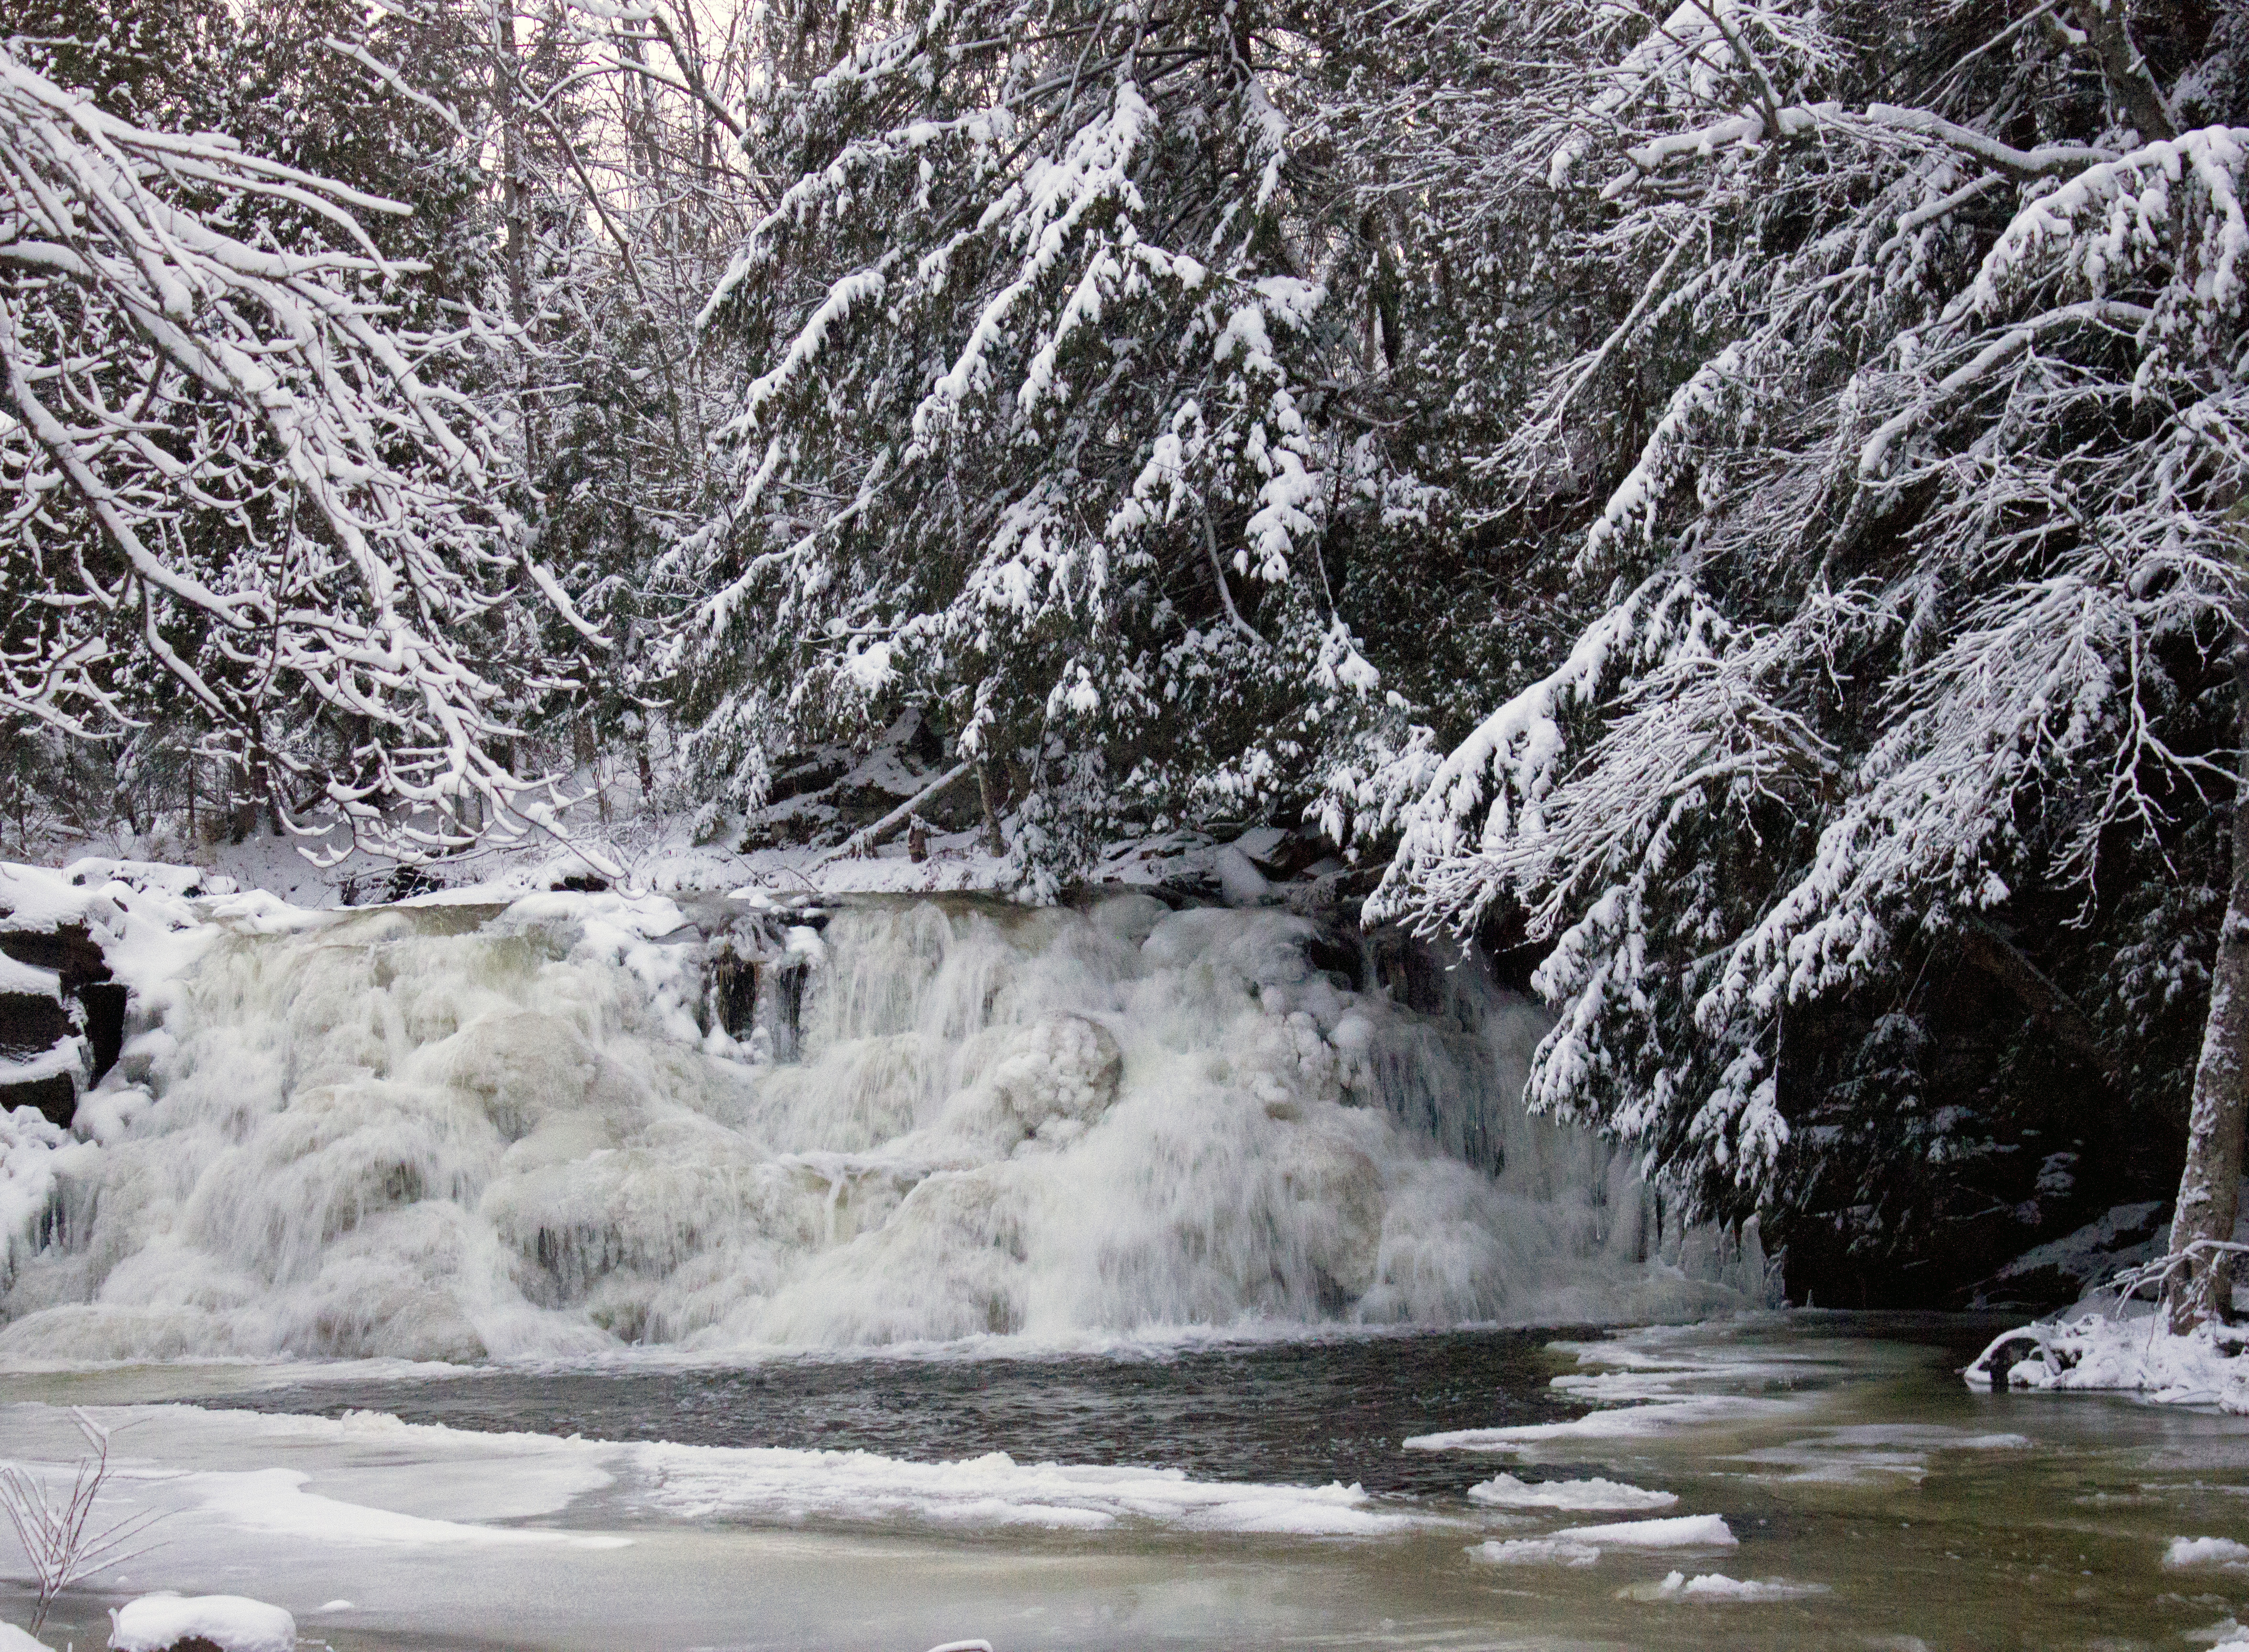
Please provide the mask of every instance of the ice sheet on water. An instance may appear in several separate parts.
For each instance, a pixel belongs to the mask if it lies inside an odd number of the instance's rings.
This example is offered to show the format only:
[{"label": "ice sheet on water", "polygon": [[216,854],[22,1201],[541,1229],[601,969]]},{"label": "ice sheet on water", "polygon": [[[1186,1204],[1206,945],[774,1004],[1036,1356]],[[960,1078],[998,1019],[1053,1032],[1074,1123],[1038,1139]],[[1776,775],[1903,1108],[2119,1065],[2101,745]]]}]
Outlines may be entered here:
[{"label": "ice sheet on water", "polygon": [[[581,1548],[623,1547],[629,1539],[513,1525],[498,1525],[424,1518],[315,1494],[303,1490],[313,1477],[297,1470],[271,1469],[167,1476],[173,1495],[184,1497],[197,1518],[217,1520],[244,1533],[279,1535],[312,1542],[391,1546],[560,1544]],[[135,1477],[129,1469],[118,1477],[121,1489]]]},{"label": "ice sheet on water", "polygon": [[1677,1601],[1709,1603],[1750,1603],[1795,1600],[1830,1593],[1830,1585],[1780,1579],[1737,1580],[1721,1573],[1701,1574],[1689,1578],[1683,1572],[1673,1571],[1659,1582],[1633,1585],[1620,1593],[1626,1598],[1647,1601]]},{"label": "ice sheet on water", "polygon": [[1582,1568],[1594,1565],[1601,1556],[1599,1547],[1578,1542],[1544,1538],[1536,1539],[1489,1540],[1467,1550],[1471,1559],[1481,1563],[1515,1566],[1551,1565]]},{"label": "ice sheet on water", "polygon": [[1506,1452],[1578,1442],[1614,1442],[1714,1422],[1761,1414],[1775,1409],[1778,1402],[1737,1395],[1713,1395],[1592,1411],[1581,1417],[1565,1422],[1448,1431],[1410,1436],[1400,1443],[1409,1450]]},{"label": "ice sheet on water", "polygon": [[1918,1484],[1929,1471],[1931,1457],[1941,1451],[2004,1451],[2028,1449],[2032,1443],[2021,1434],[1976,1431],[1936,1424],[1860,1425],[1823,1429],[1806,1437],[1740,1454],[1735,1460],[1750,1463],[1785,1482],[1846,1484],[1879,1484],[1886,1476]]},{"label": "ice sheet on water", "polygon": [[1574,1399],[1594,1402],[1599,1408],[1570,1421],[1452,1430],[1408,1436],[1401,1444],[1418,1450],[1565,1455],[1575,1445],[1600,1446],[1721,1422],[1777,1417],[1813,1404],[1820,1381],[1840,1372],[1833,1356],[1800,1354],[1756,1339],[1767,1321],[1750,1314],[1723,1340],[1699,1344],[1687,1341],[1682,1326],[1652,1326],[1599,1343],[1556,1342],[1553,1351],[1575,1354],[1580,1365],[1605,1365],[1611,1370],[1563,1374],[1551,1386]]},{"label": "ice sheet on water", "polygon": [[1018,1463],[1001,1451],[951,1463],[913,1463],[867,1452],[698,1447],[660,1443],[629,1447],[647,1506],[681,1519],[921,1519],[946,1524],[1104,1530],[1124,1522],[1143,1522],[1196,1531],[1334,1537],[1386,1536],[1437,1523],[1432,1518],[1381,1507],[1357,1484],[1314,1487],[1196,1480],[1178,1470]]}]

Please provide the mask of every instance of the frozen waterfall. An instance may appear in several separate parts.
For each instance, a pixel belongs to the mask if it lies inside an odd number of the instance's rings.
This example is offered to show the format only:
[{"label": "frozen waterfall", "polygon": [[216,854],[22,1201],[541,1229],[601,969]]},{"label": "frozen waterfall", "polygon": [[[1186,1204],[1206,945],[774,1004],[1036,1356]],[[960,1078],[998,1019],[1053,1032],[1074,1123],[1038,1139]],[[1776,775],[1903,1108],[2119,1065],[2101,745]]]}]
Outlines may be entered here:
[{"label": "frozen waterfall", "polygon": [[79,1120],[97,1137],[58,1150],[55,1196],[0,1289],[0,1354],[74,1361],[213,1355],[575,1356],[626,1346],[853,1345],[1011,1333],[1060,1339],[1261,1322],[1577,1322],[1690,1316],[1757,1295],[1763,1258],[1710,1231],[1668,1232],[1624,1159],[1585,1135],[1524,1116],[1517,1099],[1542,1018],[1466,966],[1444,974],[1434,1013],[1393,1003],[1358,940],[1276,909],[1183,909],[1133,894],[1080,908],[1026,909],[972,898],[874,901],[795,911],[746,904],[558,894],[505,907],[408,906],[233,927],[201,951],[159,1025],[141,1027]]}]

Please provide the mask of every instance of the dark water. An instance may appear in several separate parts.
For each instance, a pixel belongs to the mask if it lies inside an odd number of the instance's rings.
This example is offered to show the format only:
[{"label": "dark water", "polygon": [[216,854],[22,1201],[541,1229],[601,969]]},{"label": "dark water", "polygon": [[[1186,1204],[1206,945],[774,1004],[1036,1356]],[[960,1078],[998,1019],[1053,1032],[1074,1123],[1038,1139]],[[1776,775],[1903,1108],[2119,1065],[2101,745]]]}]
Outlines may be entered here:
[{"label": "dark water", "polygon": [[1549,1388],[1551,1376],[1575,1365],[1548,1346],[1558,1332],[1484,1331],[1337,1338],[1145,1354],[987,1359],[782,1359],[748,1367],[534,1373],[501,1368],[400,1381],[323,1381],[199,1402],[206,1406],[332,1416],[361,1409],[458,1429],[729,1446],[863,1450],[899,1458],[939,1462],[1004,1450],[1020,1461],[1179,1467],[1196,1478],[1276,1483],[1358,1482],[1372,1493],[1456,1494],[1490,1471],[1468,1459],[1400,1449],[1410,1434],[1565,1419],[1586,1409]]}]

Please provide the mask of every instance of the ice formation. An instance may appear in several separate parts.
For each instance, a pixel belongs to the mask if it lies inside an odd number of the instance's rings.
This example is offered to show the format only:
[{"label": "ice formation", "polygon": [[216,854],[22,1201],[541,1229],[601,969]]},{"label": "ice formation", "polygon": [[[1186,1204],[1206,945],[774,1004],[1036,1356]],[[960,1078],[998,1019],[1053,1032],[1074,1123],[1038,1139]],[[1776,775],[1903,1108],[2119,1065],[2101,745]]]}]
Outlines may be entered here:
[{"label": "ice formation", "polygon": [[1045,910],[961,898],[864,901],[817,913],[755,915],[786,955],[735,1030],[699,1015],[712,925],[744,921],[748,902],[690,914],[664,897],[549,895],[498,907],[436,904],[325,915],[219,915],[79,1116],[80,1140],[39,1155],[54,1186],[23,1230],[0,1237],[0,1355],[70,1361],[294,1354],[463,1359],[582,1355],[624,1346],[867,1345],[1004,1333],[1060,1338],[1250,1322],[1577,1322],[1691,1316],[1755,1297],[1763,1279],[1757,1249],[1668,1227],[1621,1155],[1524,1113],[1516,1100],[1542,1017],[1466,969],[1452,971],[1440,1014],[1400,1008],[1355,961],[1323,954],[1315,925],[1276,908],[1172,910],[1144,895]]}]

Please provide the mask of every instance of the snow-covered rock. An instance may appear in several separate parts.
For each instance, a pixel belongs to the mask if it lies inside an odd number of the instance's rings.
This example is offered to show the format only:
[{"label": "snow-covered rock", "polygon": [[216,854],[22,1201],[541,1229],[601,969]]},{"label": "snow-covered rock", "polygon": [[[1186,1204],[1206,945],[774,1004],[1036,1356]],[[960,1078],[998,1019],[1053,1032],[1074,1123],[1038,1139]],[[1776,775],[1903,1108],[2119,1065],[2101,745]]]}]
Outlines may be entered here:
[{"label": "snow-covered rock", "polygon": [[145,1595],[111,1613],[113,1628],[108,1643],[113,1652],[163,1652],[191,1640],[204,1640],[224,1652],[295,1652],[296,1628],[292,1614],[278,1606],[237,1595],[183,1596],[168,1592]]},{"label": "snow-covered rock", "polygon": [[2159,1323],[2160,1306],[2142,1300],[2119,1304],[2094,1298],[2067,1313],[2009,1331],[1993,1340],[1962,1373],[1970,1388],[2139,1391],[2157,1402],[2214,1403],[2227,1410],[2249,1416],[2249,1361],[2243,1360],[2238,1335],[2212,1324],[2184,1336],[2171,1334]]}]

